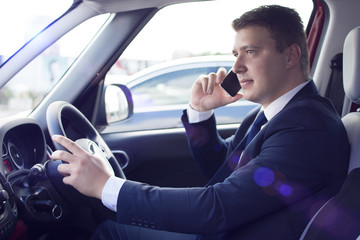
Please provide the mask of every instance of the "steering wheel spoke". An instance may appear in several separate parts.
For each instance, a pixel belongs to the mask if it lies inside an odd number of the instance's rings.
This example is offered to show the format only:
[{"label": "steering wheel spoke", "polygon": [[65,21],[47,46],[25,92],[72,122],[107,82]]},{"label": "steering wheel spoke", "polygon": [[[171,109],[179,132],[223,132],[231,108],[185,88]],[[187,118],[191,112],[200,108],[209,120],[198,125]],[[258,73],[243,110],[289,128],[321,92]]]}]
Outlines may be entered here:
[{"label": "steering wheel spoke", "polygon": [[77,144],[87,152],[90,154],[95,156],[102,160],[104,162],[107,169],[114,174],[115,174],[112,167],[109,162],[109,160],[106,151],[101,149],[98,145],[98,144],[91,140],[86,138],[81,138],[79,139],[78,139],[74,142]]}]

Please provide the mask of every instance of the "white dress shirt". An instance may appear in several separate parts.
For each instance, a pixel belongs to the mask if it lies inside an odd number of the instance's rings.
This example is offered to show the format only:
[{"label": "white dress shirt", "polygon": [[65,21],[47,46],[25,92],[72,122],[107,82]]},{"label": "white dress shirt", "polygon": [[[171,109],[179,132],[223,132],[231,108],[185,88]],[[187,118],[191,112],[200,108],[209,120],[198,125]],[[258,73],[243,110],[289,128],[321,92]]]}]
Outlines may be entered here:
[{"label": "white dress shirt", "polygon": [[[118,195],[120,194],[121,187],[122,187],[126,180],[113,176],[111,176],[106,183],[103,189],[101,199],[103,204],[111,210],[116,212]],[[271,103],[267,108],[263,109],[268,122],[278,113],[282,110],[285,106],[308,82],[304,82],[283,95]],[[199,112],[193,109],[189,106],[187,110],[188,117],[189,123],[195,123],[207,120],[211,117],[214,111],[212,110],[204,112]]]}]

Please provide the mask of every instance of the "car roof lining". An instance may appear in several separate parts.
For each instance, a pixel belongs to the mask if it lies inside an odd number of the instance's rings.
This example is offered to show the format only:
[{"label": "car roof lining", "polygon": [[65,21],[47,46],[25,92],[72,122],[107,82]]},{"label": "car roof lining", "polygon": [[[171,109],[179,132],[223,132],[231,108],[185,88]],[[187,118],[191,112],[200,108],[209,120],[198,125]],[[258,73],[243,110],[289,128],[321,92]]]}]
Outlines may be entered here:
[{"label": "car roof lining", "polygon": [[[198,0],[83,0],[81,3],[92,9],[100,14],[107,13],[112,13],[123,12],[142,9],[151,8],[162,8],[168,5],[179,3],[189,2],[196,1],[200,1]],[[210,0],[199,0],[201,1],[208,1]],[[141,6],[141,8],[138,7]]]}]

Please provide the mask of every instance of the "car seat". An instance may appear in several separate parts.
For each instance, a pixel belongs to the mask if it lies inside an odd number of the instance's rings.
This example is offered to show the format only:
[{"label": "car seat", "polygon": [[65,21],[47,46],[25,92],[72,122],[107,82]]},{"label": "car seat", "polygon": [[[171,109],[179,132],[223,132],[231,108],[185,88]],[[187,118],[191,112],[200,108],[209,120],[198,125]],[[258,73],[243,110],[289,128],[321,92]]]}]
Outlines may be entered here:
[{"label": "car seat", "polygon": [[[300,238],[302,240],[328,240],[333,239],[350,240],[360,239],[360,112],[350,112],[342,118],[344,124],[347,132],[351,148],[348,175],[344,182],[342,187],[337,195],[336,195],[321,207],[308,224]],[[357,27],[348,33],[344,43],[343,54],[343,77],[345,93],[347,100],[360,105],[360,27]]]}]

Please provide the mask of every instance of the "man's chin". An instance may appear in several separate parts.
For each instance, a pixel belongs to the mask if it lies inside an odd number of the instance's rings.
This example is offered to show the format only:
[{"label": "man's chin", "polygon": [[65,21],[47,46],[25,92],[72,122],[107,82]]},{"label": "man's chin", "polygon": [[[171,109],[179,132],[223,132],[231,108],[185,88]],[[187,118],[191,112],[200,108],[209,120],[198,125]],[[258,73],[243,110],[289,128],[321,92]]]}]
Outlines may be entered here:
[{"label": "man's chin", "polygon": [[258,99],[254,96],[248,93],[245,92],[247,91],[243,91],[242,93],[243,95],[243,99],[254,103],[259,103]]}]

